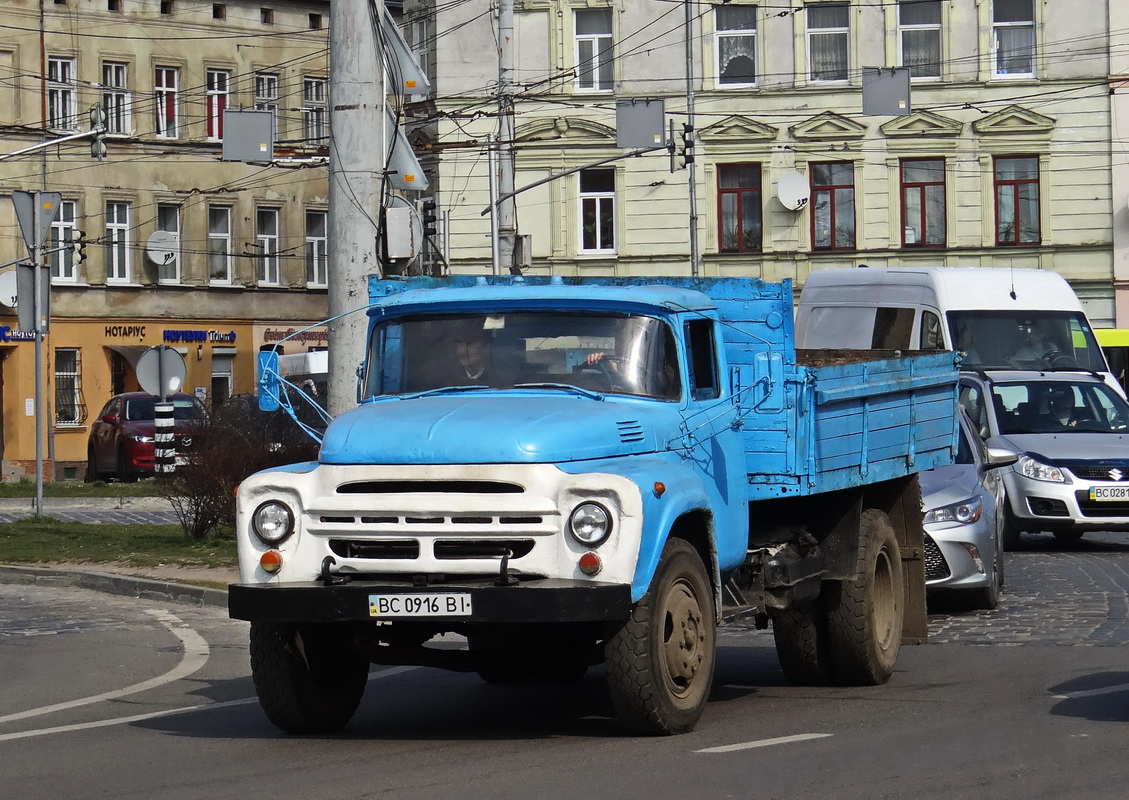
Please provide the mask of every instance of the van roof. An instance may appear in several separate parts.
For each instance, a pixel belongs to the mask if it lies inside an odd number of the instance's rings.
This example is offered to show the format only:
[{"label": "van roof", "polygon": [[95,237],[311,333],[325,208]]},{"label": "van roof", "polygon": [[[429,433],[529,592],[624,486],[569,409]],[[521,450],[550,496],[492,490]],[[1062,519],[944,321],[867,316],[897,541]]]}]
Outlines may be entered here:
[{"label": "van roof", "polygon": [[[822,305],[875,305],[875,287],[888,287],[891,291],[882,298],[892,303],[935,303],[944,310],[971,310],[988,308],[1022,310],[1047,309],[1081,311],[1083,307],[1064,277],[1050,270],[997,267],[863,267],[857,268],[832,268],[813,271],[803,284],[800,304],[816,302]],[[834,293],[821,291],[834,288]]]}]

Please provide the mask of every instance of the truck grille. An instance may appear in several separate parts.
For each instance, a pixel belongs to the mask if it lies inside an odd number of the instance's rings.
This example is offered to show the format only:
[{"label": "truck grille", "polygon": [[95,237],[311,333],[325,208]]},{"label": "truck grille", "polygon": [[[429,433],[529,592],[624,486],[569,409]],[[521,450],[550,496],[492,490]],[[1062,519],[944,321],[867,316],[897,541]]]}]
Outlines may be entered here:
[{"label": "truck grille", "polygon": [[349,482],[338,485],[335,491],[339,494],[416,494],[420,493],[469,494],[524,494],[524,487],[518,484],[498,481],[442,480],[381,480]]},{"label": "truck grille", "polygon": [[[483,539],[451,540],[441,539],[433,543],[433,554],[436,559],[446,560],[500,558],[508,554],[511,560],[518,560],[533,551],[534,541],[529,539],[504,540],[500,539],[487,540]],[[329,540],[330,550],[336,555],[343,558],[369,560],[414,560],[420,558],[421,546],[419,540],[371,540],[363,541],[334,538]]]},{"label": "truck grille", "polygon": [[935,581],[951,577],[951,571],[938,545],[927,533],[924,542],[924,552],[925,574],[926,581]]}]

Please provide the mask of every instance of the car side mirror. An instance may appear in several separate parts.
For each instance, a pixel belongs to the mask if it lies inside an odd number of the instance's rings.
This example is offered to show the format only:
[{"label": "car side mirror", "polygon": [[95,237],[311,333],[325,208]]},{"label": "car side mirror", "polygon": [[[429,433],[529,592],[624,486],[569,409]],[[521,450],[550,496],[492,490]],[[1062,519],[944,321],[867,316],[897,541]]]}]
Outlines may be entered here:
[{"label": "car side mirror", "polygon": [[108,424],[116,424],[118,420],[117,416],[114,414],[106,414],[101,417],[102,421]]},{"label": "car side mirror", "polygon": [[1012,465],[1018,461],[1019,454],[1011,449],[996,445],[990,445],[986,447],[986,455],[985,466],[989,469],[995,469]]}]

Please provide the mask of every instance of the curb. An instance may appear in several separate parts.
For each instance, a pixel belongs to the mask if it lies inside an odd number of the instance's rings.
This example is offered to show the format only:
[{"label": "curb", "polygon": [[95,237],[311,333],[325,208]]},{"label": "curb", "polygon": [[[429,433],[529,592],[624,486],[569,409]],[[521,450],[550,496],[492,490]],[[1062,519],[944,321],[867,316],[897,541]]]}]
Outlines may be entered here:
[{"label": "curb", "polygon": [[173,582],[96,572],[58,570],[46,568],[0,565],[0,583],[45,586],[67,586],[144,599],[184,603],[202,607],[209,606],[227,608],[227,591]]}]

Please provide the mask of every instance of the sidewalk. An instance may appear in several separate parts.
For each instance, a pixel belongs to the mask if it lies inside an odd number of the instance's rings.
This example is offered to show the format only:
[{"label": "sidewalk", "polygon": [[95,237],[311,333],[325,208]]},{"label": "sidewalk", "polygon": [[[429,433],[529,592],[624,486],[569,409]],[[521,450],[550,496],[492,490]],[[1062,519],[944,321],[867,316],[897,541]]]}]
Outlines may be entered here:
[{"label": "sidewalk", "polygon": [[[112,565],[98,564],[62,564],[50,567],[0,565],[0,583],[45,586],[58,586],[73,587],[138,598],[183,603],[199,606],[227,607],[227,590],[211,588],[163,579],[156,575],[145,577],[117,572]],[[217,571],[234,582],[238,580],[237,572],[233,569]],[[130,571],[150,573],[149,569],[133,567]],[[180,569],[181,574],[195,571]]]}]

